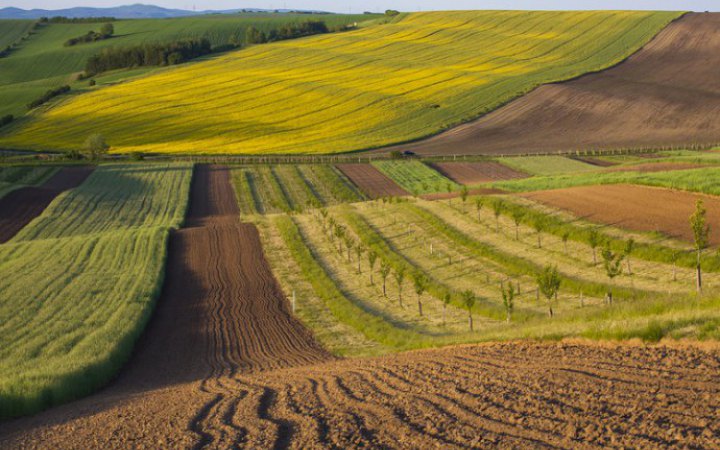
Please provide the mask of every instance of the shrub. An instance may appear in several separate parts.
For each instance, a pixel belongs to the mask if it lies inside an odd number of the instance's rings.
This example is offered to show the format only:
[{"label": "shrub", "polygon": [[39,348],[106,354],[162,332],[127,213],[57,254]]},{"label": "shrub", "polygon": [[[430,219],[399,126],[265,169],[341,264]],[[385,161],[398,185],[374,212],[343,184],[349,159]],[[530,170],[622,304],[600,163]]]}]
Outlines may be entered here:
[{"label": "shrub", "polygon": [[63,94],[69,92],[71,89],[69,85],[65,85],[63,86],[49,90],[41,97],[27,104],[27,108],[32,109],[42,105],[53,98]]},{"label": "shrub", "polygon": [[9,124],[14,120],[14,117],[11,113],[0,118],[0,127],[2,127]]}]

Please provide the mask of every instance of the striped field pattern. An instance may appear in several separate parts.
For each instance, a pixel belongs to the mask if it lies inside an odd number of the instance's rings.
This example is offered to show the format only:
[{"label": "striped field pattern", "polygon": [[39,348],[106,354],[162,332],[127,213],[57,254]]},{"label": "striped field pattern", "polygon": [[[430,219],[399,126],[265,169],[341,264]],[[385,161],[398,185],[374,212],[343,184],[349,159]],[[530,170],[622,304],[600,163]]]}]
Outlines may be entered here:
[{"label": "striped field pattern", "polygon": [[76,149],[92,131],[104,134],[115,152],[216,153],[330,153],[364,149],[421,138],[481,115],[543,83],[566,79],[613,65],[636,51],[680,13],[638,12],[536,12],[509,11],[463,12],[411,13],[392,23],[364,27],[358,30],[258,46],[67,99],[58,106],[36,116],[1,139],[0,144],[11,148],[56,149]]}]

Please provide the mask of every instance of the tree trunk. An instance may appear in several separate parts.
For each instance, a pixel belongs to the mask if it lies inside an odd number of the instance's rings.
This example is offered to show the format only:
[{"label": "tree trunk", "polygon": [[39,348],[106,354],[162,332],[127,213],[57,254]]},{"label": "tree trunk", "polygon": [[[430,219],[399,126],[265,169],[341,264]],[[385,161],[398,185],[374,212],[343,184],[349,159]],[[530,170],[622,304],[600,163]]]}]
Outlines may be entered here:
[{"label": "tree trunk", "polygon": [[674,261],[673,266],[673,281],[677,281],[676,267],[676,263]]},{"label": "tree trunk", "polygon": [[519,228],[518,224],[516,224],[515,235],[515,240],[519,240]]},{"label": "tree trunk", "polygon": [[567,241],[564,241],[564,244],[565,254],[569,253],[568,252],[568,250]]},{"label": "tree trunk", "polygon": [[386,297],[387,299],[386,284],[386,279],[383,279],[383,286],[382,288],[384,297]]},{"label": "tree trunk", "polygon": [[370,284],[372,285],[374,284],[373,275],[373,270],[371,267],[370,272]]},{"label": "tree trunk", "polygon": [[500,217],[496,216],[496,233],[499,233],[499,218]]},{"label": "tree trunk", "polygon": [[473,320],[472,315],[473,314],[469,313],[469,325],[470,331],[474,331],[473,324]]},{"label": "tree trunk", "polygon": [[538,248],[542,248],[541,237],[541,233],[538,232],[537,236],[538,244]]},{"label": "tree trunk", "polygon": [[446,320],[447,304],[444,303],[443,306],[443,326],[447,325],[446,324]]},{"label": "tree trunk", "polygon": [[358,256],[357,273],[359,274],[363,273],[361,271],[361,260]]},{"label": "tree trunk", "polygon": [[593,255],[593,265],[597,265],[597,261],[596,250],[595,248],[592,249]]},{"label": "tree trunk", "polygon": [[700,294],[702,293],[702,282],[701,261],[701,254],[699,250],[697,253],[696,275],[696,285],[697,293]]},{"label": "tree trunk", "polygon": [[552,307],[552,303],[549,303],[549,316],[550,318],[554,317],[554,313]]},{"label": "tree trunk", "polygon": [[423,312],[422,303],[419,297],[418,300],[418,306],[419,314],[422,318],[423,315]]},{"label": "tree trunk", "polygon": [[509,309],[506,312],[506,322],[509,323],[510,323],[511,319],[511,313]]},{"label": "tree trunk", "polygon": [[628,274],[628,275],[632,275],[632,272],[630,259],[631,258],[627,257],[626,262],[626,266]]},{"label": "tree trunk", "polygon": [[398,289],[398,296],[399,304],[401,308],[403,307],[402,296],[402,290],[400,286]]}]

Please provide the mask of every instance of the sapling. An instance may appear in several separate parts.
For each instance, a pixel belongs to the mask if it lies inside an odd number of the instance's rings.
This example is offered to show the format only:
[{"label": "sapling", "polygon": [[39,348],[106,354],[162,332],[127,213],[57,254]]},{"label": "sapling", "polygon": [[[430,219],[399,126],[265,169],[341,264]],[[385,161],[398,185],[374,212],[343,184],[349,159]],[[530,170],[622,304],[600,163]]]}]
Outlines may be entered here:
[{"label": "sapling", "polygon": [[377,254],[374,250],[370,249],[367,254],[368,261],[369,265],[370,279],[370,284],[373,285],[374,283],[373,277],[374,267],[376,263],[378,255]]},{"label": "sapling", "polygon": [[552,306],[552,302],[553,298],[557,298],[557,294],[561,284],[561,279],[557,268],[553,266],[547,266],[537,275],[538,293],[542,293],[548,302],[549,312],[549,316],[552,318],[554,314]]},{"label": "sapling", "polygon": [[354,246],[357,259],[357,273],[360,274],[362,273],[361,268],[361,258],[365,251],[365,248],[362,243],[358,243],[355,247]]},{"label": "sapling", "polygon": [[476,198],[475,201],[475,205],[478,217],[478,221],[480,224],[481,220],[481,211],[484,205],[484,202],[482,198]]},{"label": "sapling", "polygon": [[380,271],[381,277],[383,281],[382,286],[383,296],[387,298],[386,283],[387,278],[390,273],[391,268],[389,264],[385,261],[381,261],[380,266]]},{"label": "sapling", "polygon": [[546,225],[545,220],[541,218],[537,218],[533,221],[532,226],[535,231],[537,235],[537,242],[538,248],[542,248],[542,241],[541,239],[542,233],[545,229]]},{"label": "sapling", "polygon": [[568,246],[569,232],[564,232],[561,237],[564,247],[565,252],[566,256],[569,252],[568,251]]},{"label": "sapling", "polygon": [[499,233],[499,217],[501,214],[503,210],[504,206],[501,200],[496,199],[493,203],[492,208],[493,206],[493,213],[495,217],[496,223],[496,232]]},{"label": "sapling", "polygon": [[427,288],[428,283],[427,278],[423,275],[417,275],[413,277],[414,290],[417,296],[418,310],[420,316],[423,316],[422,294],[424,293]]},{"label": "sapling", "polygon": [[588,238],[588,243],[592,249],[593,261],[593,265],[597,265],[597,257],[596,248],[600,245],[601,241],[601,237],[597,229],[594,228],[589,231]]},{"label": "sapling", "polygon": [[709,246],[709,240],[710,226],[706,222],[706,210],[701,199],[696,202],[696,210],[690,218],[690,224],[692,229],[694,240],[694,244],[697,258],[696,261],[696,287],[698,295],[702,293],[701,252]]},{"label": "sapling", "polygon": [[514,210],[512,213],[512,218],[515,225],[515,240],[519,240],[519,226],[522,221],[524,214],[521,210]]},{"label": "sapling", "polygon": [[446,325],[446,321],[447,307],[450,302],[451,298],[451,294],[446,292],[443,296],[442,300],[443,304],[443,325]]},{"label": "sapling", "polygon": [[399,304],[402,308],[403,306],[402,297],[403,283],[405,276],[405,267],[401,267],[395,271],[394,276],[398,286],[398,298]]},{"label": "sapling", "polygon": [[509,323],[511,320],[511,316],[514,309],[514,299],[516,295],[516,291],[511,281],[507,282],[507,288],[505,284],[501,280],[500,286],[503,302],[506,312],[506,321]]},{"label": "sapling", "polygon": [[[611,250],[609,243],[606,243],[602,251],[602,257],[606,274],[611,283],[614,278],[621,274],[622,270],[622,262],[625,255],[622,253],[616,253]],[[611,287],[609,284],[606,296],[606,302],[611,305],[613,301],[613,296]]]},{"label": "sapling", "polygon": [[468,312],[468,316],[470,332],[474,330],[473,324],[472,311],[476,301],[475,295],[471,290],[467,290],[462,292],[462,297],[463,303]]},{"label": "sapling", "polygon": [[632,271],[630,261],[630,256],[634,249],[635,245],[635,241],[631,238],[626,242],[623,253],[624,253],[626,263],[626,267],[628,275],[632,275]]}]

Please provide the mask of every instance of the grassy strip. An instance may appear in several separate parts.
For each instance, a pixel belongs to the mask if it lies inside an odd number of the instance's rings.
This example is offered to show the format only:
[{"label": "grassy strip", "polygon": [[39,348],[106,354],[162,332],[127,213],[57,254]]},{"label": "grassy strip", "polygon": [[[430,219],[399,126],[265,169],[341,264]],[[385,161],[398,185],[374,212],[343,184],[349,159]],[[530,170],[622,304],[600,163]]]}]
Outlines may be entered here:
[{"label": "grassy strip", "polygon": [[302,189],[305,191],[308,203],[307,206],[312,207],[319,207],[327,204],[328,202],[318,191],[316,187],[312,184],[305,174],[298,165],[293,165],[292,168],[295,176],[300,180]]},{"label": "grassy strip", "polygon": [[[446,294],[450,295],[452,304],[457,307],[463,309],[463,305],[460,292],[452,288],[419,269],[402,255],[395,251],[390,243],[385,240],[380,233],[369,224],[365,218],[356,212],[346,211],[342,215],[343,220],[348,224],[366,246],[374,251],[396,271],[405,270],[410,280],[416,277],[425,276],[428,280],[428,293],[438,299],[443,299]],[[483,316],[496,320],[505,320],[505,310],[494,303],[485,298],[477,297],[478,301],[474,310]],[[520,321],[524,320],[533,315],[525,311],[519,311],[513,316],[513,320]]]},{"label": "grassy strip", "polygon": [[328,191],[333,198],[333,203],[347,203],[359,201],[366,199],[364,195],[338,170],[334,166],[323,164],[321,165],[303,166],[308,168],[317,178],[322,185],[324,189]]},{"label": "grassy strip", "polygon": [[304,241],[296,225],[289,216],[280,216],[276,218],[275,223],[286,245],[306,280],[310,282],[316,294],[323,300],[330,311],[342,322],[360,331],[369,339],[399,350],[432,346],[432,342],[429,338],[409,330],[395,327],[376,315],[371,314],[348,299],[337,286],[318,262]]},{"label": "grassy strip", "polygon": [[232,172],[232,179],[235,189],[238,206],[241,214],[248,215],[255,214],[258,212],[256,206],[256,197],[253,186],[252,187],[249,170],[244,169],[237,169]]},{"label": "grassy strip", "polygon": [[507,166],[525,173],[542,176],[584,172],[594,172],[600,169],[590,164],[575,160],[562,156],[524,156],[522,157],[498,158],[497,161]]},{"label": "grassy strip", "polygon": [[[453,242],[466,248],[478,257],[492,260],[503,267],[510,273],[516,275],[525,275],[535,278],[544,268],[521,257],[501,251],[494,247],[476,240],[444,221],[433,213],[424,208],[410,204],[405,204],[404,207],[428,224],[436,231],[444,235]],[[602,298],[607,291],[607,284],[586,281],[563,275],[562,289],[575,293],[598,297]],[[643,291],[617,287],[613,287],[613,294],[621,297],[634,298],[641,294],[647,294]]]},{"label": "grassy strip", "polygon": [[445,177],[435,170],[421,162],[416,160],[408,161],[376,161],[372,163],[373,165],[387,176],[393,180],[404,189],[414,195],[419,195],[431,193],[446,192],[454,191],[460,189],[460,185]]}]

